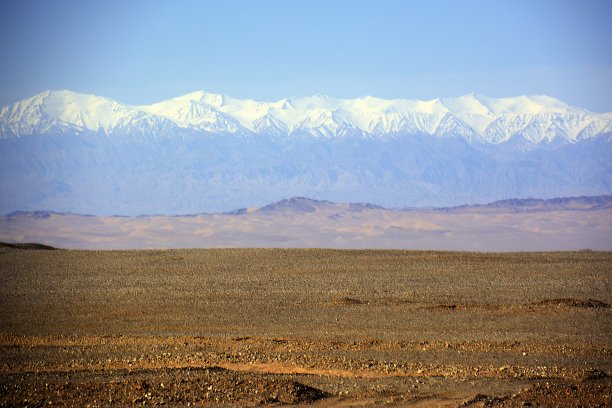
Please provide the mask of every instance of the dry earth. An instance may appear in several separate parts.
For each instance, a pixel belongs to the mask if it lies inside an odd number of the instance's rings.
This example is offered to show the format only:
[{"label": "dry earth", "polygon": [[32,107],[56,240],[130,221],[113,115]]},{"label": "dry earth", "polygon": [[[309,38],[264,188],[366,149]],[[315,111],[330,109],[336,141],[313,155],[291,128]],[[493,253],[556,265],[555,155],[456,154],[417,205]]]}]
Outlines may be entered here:
[{"label": "dry earth", "polygon": [[241,249],[222,250],[52,251],[28,245],[0,247],[0,406],[123,406],[127,405],[216,406],[298,405],[355,407],[396,406],[610,406],[612,402],[612,289],[612,253],[598,252],[516,253],[496,254],[444,252]]}]

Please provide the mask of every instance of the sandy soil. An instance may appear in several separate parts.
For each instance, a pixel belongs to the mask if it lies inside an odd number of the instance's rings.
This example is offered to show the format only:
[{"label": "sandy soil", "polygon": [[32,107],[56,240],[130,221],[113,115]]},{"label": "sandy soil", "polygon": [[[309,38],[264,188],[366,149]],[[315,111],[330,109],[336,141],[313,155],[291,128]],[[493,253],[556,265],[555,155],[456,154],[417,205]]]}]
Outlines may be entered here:
[{"label": "sandy soil", "polygon": [[612,253],[593,252],[527,253],[503,254],[393,251],[281,250],[268,249],[132,251],[50,251],[25,247],[0,247],[0,406],[120,406],[131,405],[206,406],[248,406],[292,404],[315,406],[610,406],[612,402]]},{"label": "sandy soil", "polygon": [[[259,247],[366,249],[426,249],[492,252],[579,250],[612,251],[612,199],[606,197],[592,200],[606,200],[605,208],[587,208],[568,205],[559,208],[549,201],[542,208],[521,206],[495,207],[470,206],[435,210],[390,210],[355,204],[338,204],[302,199],[286,202],[287,207],[275,204],[247,214],[202,214],[190,216],[160,216],[114,217],[36,212],[0,216],[0,241],[15,242],[38,242],[62,248],[100,250],[119,249],[197,248]],[[300,210],[303,205],[308,210]]]}]

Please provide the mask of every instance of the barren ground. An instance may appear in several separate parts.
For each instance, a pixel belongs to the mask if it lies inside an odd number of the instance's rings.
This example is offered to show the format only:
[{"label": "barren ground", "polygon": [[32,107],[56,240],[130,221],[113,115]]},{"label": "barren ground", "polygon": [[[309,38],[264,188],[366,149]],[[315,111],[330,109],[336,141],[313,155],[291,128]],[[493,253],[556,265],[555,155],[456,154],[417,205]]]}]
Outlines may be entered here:
[{"label": "barren ground", "polygon": [[123,406],[128,405],[211,406],[222,405],[245,406],[292,404],[315,406],[610,406],[612,402],[612,253],[585,252],[489,254],[438,252],[245,249],[219,250],[89,251],[49,250],[4,246],[0,250],[0,406]]}]

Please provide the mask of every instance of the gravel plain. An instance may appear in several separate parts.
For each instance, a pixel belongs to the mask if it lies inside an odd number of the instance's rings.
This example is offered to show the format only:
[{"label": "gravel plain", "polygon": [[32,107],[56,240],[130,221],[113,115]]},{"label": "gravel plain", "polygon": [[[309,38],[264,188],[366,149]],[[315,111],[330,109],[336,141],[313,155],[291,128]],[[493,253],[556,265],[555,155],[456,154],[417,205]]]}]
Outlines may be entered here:
[{"label": "gravel plain", "polygon": [[48,250],[34,246],[14,247],[0,247],[0,406],[115,406],[138,405],[199,406],[248,406],[292,404],[314,406],[606,406],[612,405],[612,252],[487,253],[367,250],[277,249],[194,249],[115,251]]}]

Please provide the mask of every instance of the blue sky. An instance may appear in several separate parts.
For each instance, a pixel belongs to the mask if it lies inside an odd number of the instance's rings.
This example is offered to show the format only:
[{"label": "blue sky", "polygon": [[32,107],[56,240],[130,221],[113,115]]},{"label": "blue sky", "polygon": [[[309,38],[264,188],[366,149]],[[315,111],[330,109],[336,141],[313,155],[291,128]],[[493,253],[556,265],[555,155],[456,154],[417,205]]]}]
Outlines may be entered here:
[{"label": "blue sky", "polygon": [[447,1],[333,0],[225,1],[2,1],[0,11],[0,104],[4,105],[47,89],[68,89],[105,96],[130,104],[150,103],[201,89],[235,96],[266,100],[321,93],[336,97],[377,96],[387,98],[411,98],[426,99],[475,92],[495,97],[529,94],[547,94],[597,112],[612,111],[612,1],[577,0]]}]

